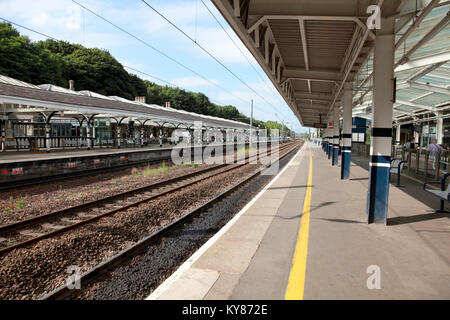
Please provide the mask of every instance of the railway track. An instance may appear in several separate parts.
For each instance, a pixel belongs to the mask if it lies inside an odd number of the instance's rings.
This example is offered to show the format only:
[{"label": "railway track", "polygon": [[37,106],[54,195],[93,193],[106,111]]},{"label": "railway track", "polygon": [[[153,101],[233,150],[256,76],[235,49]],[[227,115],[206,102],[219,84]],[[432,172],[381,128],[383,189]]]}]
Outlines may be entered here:
[{"label": "railway track", "polygon": [[[241,188],[261,173],[261,170],[256,170],[255,172],[239,181],[239,182],[228,188],[218,195],[202,204],[149,235],[145,237],[129,247],[125,249],[89,270],[81,275],[79,279],[84,285],[90,282],[97,277],[107,272],[116,266],[120,265],[134,254],[143,250],[148,246],[159,236],[170,230],[171,230],[180,225],[188,218],[194,215],[205,211],[213,206],[217,203],[236,191]],[[43,300],[50,300],[63,299],[69,296],[72,292],[65,284],[42,297]],[[284,147],[277,160],[281,160],[293,151],[298,149],[301,144],[295,144]]]},{"label": "railway track", "polygon": [[[0,226],[0,256],[15,249],[22,248],[42,240],[94,222],[100,219],[156,199],[173,192],[178,191],[224,173],[231,171],[246,165],[246,163],[240,164],[221,164],[198,171],[148,185],[100,199],[67,208],[13,223],[8,225]],[[280,152],[291,147],[292,143],[280,146]],[[256,156],[245,157],[246,161]]]}]

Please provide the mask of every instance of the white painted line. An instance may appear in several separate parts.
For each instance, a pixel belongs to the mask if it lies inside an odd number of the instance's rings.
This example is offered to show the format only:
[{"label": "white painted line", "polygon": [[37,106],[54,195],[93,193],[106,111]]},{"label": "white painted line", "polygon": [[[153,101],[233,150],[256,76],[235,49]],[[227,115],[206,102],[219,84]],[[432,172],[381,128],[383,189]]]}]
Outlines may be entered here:
[{"label": "white painted line", "polygon": [[204,254],[227,230],[231,228],[236,221],[252,206],[275,181],[280,177],[296,158],[304,149],[308,142],[305,142],[302,147],[297,153],[289,162],[262,190],[223,227],[201,247],[189,258],[169,277],[144,300],[155,300],[159,298],[174,283]]}]

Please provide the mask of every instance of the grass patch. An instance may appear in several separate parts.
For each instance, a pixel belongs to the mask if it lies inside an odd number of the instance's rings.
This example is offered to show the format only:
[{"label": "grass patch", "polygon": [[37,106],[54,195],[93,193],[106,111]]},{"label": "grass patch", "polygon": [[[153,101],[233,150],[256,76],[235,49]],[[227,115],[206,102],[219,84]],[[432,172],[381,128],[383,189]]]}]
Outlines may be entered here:
[{"label": "grass patch", "polygon": [[148,166],[142,171],[142,175],[145,176],[149,176],[149,175],[153,176],[160,175],[164,174],[164,175],[169,173],[169,168],[165,162],[163,162],[161,166],[156,168],[150,168],[150,166]]},{"label": "grass patch", "polygon": [[8,240],[6,246],[9,247],[17,243],[14,241]]},{"label": "grass patch", "polygon": [[25,200],[21,198],[21,199],[14,200],[13,196],[10,196],[8,203],[7,202],[5,206],[2,211],[9,212],[17,208],[17,209],[21,209],[25,208],[26,204],[26,202]]},{"label": "grass patch", "polygon": [[24,208],[26,204],[25,200],[22,199],[15,202],[15,207],[21,209],[23,209]]}]

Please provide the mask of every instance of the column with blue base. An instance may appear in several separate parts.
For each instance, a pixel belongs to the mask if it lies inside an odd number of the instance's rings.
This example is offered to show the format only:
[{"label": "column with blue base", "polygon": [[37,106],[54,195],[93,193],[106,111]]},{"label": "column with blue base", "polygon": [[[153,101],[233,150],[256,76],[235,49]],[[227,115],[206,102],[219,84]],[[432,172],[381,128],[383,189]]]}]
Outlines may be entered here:
[{"label": "column with blue base", "polygon": [[343,108],[343,118],[342,141],[341,164],[341,179],[348,179],[350,175],[351,151],[352,127],[352,83],[344,83],[344,89],[342,98]]},{"label": "column with blue base", "polygon": [[379,222],[386,222],[388,209],[390,160],[392,140],[393,91],[394,73],[394,18],[382,19],[381,23],[382,29],[377,30],[377,36],[375,40],[374,59],[373,94],[372,121],[371,143],[369,169],[369,188],[367,198],[367,211],[368,223]]},{"label": "column with blue base", "polygon": [[325,153],[326,143],[326,129],[325,129],[321,132],[323,133],[322,140],[322,149]]},{"label": "column with blue base", "polygon": [[[333,131],[330,127],[328,130],[329,134],[328,135],[328,149],[327,151],[328,159],[331,159],[332,153],[332,145],[333,141],[332,139],[333,135]],[[327,122],[329,123],[331,119],[330,118]]]},{"label": "column with blue base", "polygon": [[332,164],[333,166],[338,164],[338,159],[339,139],[339,106],[335,104],[333,112],[333,141],[332,160]]}]

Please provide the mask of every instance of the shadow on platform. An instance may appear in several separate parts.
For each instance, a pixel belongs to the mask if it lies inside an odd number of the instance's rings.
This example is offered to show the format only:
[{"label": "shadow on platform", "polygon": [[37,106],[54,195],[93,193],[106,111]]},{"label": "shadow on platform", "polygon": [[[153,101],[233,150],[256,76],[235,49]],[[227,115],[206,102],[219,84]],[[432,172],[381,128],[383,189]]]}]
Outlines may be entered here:
[{"label": "shadow on platform", "polygon": [[435,219],[437,219],[445,217],[450,218],[450,214],[433,212],[429,213],[411,216],[406,216],[390,218],[387,219],[387,225],[397,225],[410,223],[415,222],[425,221]]}]

